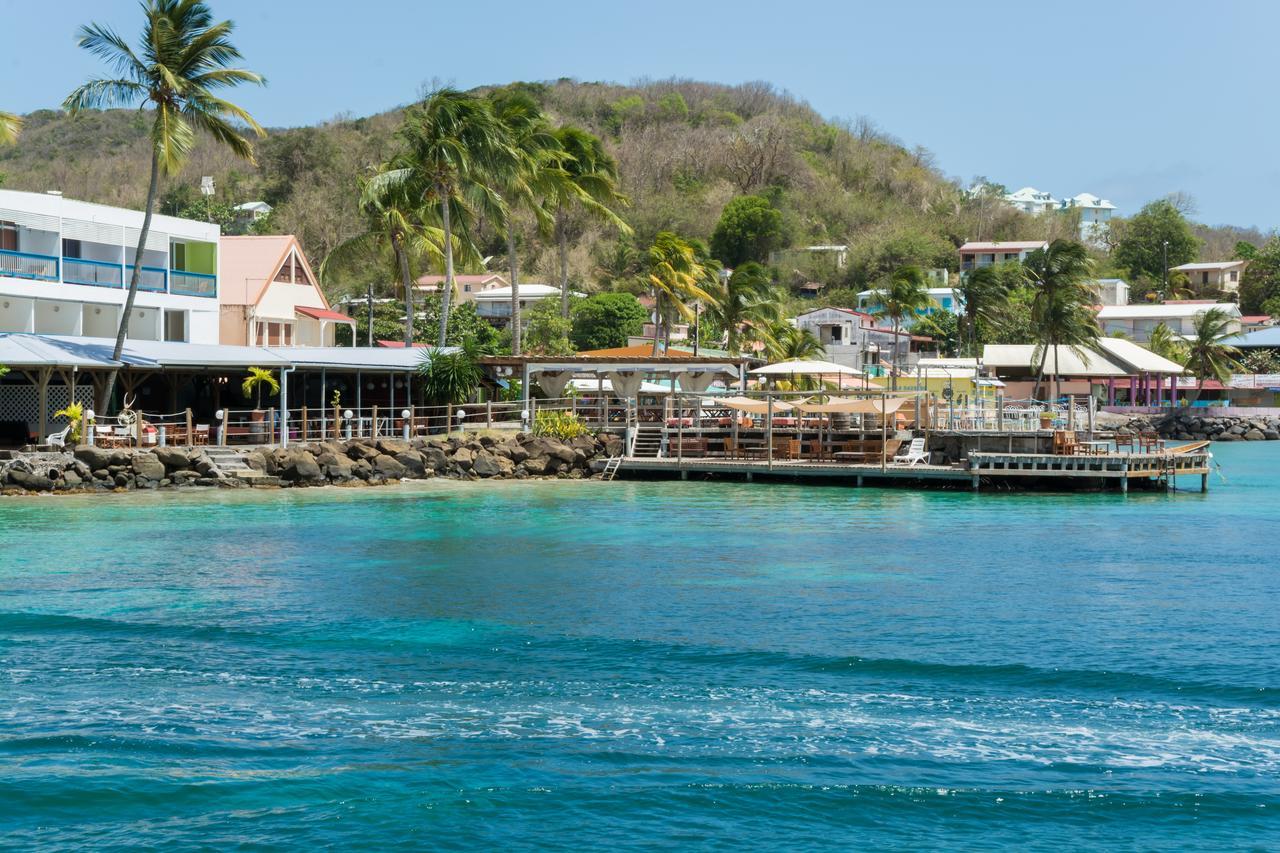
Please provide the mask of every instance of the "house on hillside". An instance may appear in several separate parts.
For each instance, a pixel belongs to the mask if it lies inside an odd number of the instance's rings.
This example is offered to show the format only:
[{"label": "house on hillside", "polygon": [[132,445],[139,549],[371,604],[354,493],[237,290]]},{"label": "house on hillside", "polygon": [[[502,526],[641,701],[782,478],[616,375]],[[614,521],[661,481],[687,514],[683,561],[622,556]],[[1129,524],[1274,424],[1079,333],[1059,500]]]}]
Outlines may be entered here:
[{"label": "house on hillside", "polygon": [[1207,300],[1197,301],[1170,302],[1159,304],[1103,305],[1096,314],[1104,335],[1122,334],[1131,341],[1143,343],[1149,340],[1152,331],[1160,324],[1167,326],[1174,334],[1190,338],[1195,332],[1194,325],[1197,317],[1210,310],[1218,309],[1224,312],[1230,320],[1228,333],[1238,333],[1241,329],[1241,314],[1236,303],[1217,303]]},{"label": "house on hillside", "polygon": [[930,349],[931,339],[912,335],[908,330],[902,329],[895,333],[893,329],[877,324],[876,318],[869,314],[848,308],[824,307],[800,313],[795,319],[796,327],[810,331],[822,343],[828,360],[864,371],[870,375],[884,375],[895,360],[893,352],[897,351],[897,363],[905,369],[913,364],[920,351]]},{"label": "house on hillside", "polygon": [[[472,297],[476,305],[476,314],[485,319],[492,325],[502,328],[510,324],[512,289],[508,284],[504,286],[492,287],[476,292]],[[561,294],[560,289],[543,283],[523,283],[518,284],[518,295],[522,316],[522,326],[528,322],[528,318],[523,312],[537,303],[547,299],[559,301]],[[574,296],[583,296],[574,292]]]},{"label": "house on hillside", "polygon": [[1130,300],[1130,288],[1127,282],[1122,279],[1114,278],[1104,278],[1094,280],[1094,285],[1098,293],[1098,305],[1127,305]]},{"label": "house on hillside", "polygon": [[1040,191],[1033,187],[1024,187],[1016,191],[1005,195],[1005,201],[1010,205],[1024,212],[1037,215],[1059,209],[1063,203],[1049,193]]},{"label": "house on hillside", "polygon": [[[954,289],[949,287],[932,287],[927,291],[934,304],[924,310],[917,312],[918,316],[926,316],[942,311],[953,313],[958,315],[964,312],[962,301]],[[858,293],[858,310],[863,313],[874,316],[879,314],[882,308],[880,302],[878,290],[869,290]],[[907,318],[903,321],[909,326],[914,322],[914,318]]]},{"label": "house on hillside", "polygon": [[1109,201],[1090,193],[1081,193],[1062,202],[1062,209],[1078,211],[1080,216],[1080,236],[1083,241],[1094,243],[1099,242],[1109,229],[1116,206]]},{"label": "house on hillside", "polygon": [[272,213],[273,207],[266,202],[261,200],[242,203],[234,207],[235,216],[237,221],[243,223],[253,223],[263,219]]},{"label": "house on hillside", "polygon": [[[480,293],[499,288],[509,288],[509,282],[500,274],[487,272],[480,274],[454,274],[456,304],[474,301]],[[416,278],[415,292],[425,294],[435,294],[439,293],[445,281],[445,275],[427,274]],[[402,287],[397,283],[397,294],[403,298]]]},{"label": "house on hillside", "polygon": [[967,242],[958,249],[960,257],[960,268],[962,273],[971,270],[1006,262],[1023,262],[1031,251],[1048,248],[1048,242],[1043,240],[1037,241],[1014,241],[992,242],[973,241]]},{"label": "house on hillside", "polygon": [[349,325],[355,334],[356,320],[332,309],[320,288],[297,239],[290,235],[224,237],[221,242],[224,284],[219,293],[220,321],[219,343],[225,345],[278,346],[334,346],[337,325]]},{"label": "house on hillside", "polygon": [[1171,268],[1170,272],[1181,272],[1186,274],[1191,285],[1201,291],[1216,290],[1225,293],[1238,293],[1241,278],[1248,262],[1244,260],[1231,261],[1190,263]]}]

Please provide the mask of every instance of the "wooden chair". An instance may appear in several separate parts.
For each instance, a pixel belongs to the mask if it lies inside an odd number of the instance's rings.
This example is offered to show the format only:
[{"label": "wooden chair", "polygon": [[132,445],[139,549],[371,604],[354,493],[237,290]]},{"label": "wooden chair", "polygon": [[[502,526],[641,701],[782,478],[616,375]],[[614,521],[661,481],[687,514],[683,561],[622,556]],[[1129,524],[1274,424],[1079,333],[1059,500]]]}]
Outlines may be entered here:
[{"label": "wooden chair", "polygon": [[1114,441],[1117,452],[1126,449],[1131,453],[1135,450],[1135,438],[1134,434],[1125,432],[1119,432],[1115,434]]},{"label": "wooden chair", "polygon": [[1146,453],[1160,451],[1163,447],[1164,442],[1160,439],[1158,434],[1153,431],[1143,431],[1138,434],[1137,443],[1140,451]]},{"label": "wooden chair", "polygon": [[1056,455],[1074,455],[1078,450],[1077,437],[1075,432],[1070,430],[1055,430],[1053,436],[1053,453]]}]

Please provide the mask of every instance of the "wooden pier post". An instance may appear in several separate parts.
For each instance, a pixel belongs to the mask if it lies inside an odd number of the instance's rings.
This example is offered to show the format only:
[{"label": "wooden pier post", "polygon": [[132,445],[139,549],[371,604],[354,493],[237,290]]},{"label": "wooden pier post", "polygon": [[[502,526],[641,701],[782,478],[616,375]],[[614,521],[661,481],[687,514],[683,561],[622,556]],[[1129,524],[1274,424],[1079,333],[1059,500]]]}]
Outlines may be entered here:
[{"label": "wooden pier post", "polygon": [[767,392],[767,424],[766,429],[767,459],[768,470],[772,471],[773,463],[773,399],[772,392]]},{"label": "wooden pier post", "polygon": [[[195,442],[193,430],[193,414],[191,408],[185,408],[186,446],[193,446]],[[82,430],[82,436],[85,434]]]},{"label": "wooden pier post", "polygon": [[1207,493],[1208,489],[1208,483],[1209,477],[1208,473],[1201,473],[1201,485],[1200,489],[1201,493]]}]

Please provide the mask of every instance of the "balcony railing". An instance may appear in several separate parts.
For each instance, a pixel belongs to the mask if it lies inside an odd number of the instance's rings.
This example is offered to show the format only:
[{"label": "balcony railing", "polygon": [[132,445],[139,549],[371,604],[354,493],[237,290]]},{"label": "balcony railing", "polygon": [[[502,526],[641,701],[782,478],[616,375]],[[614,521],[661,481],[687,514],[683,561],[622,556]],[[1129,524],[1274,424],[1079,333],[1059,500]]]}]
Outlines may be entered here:
[{"label": "balcony railing", "polygon": [[62,260],[63,270],[62,280],[67,283],[96,286],[119,288],[123,285],[123,269],[120,264],[86,259],[64,257]]},{"label": "balcony railing", "polygon": [[0,250],[0,275],[48,281],[59,281],[59,259],[53,256],[5,250]]},{"label": "balcony railing", "polygon": [[138,289],[143,291],[154,292],[166,292],[168,284],[167,271],[163,268],[159,268],[143,266],[140,273]]},{"label": "balcony railing", "polygon": [[170,285],[169,292],[173,294],[204,297],[217,297],[216,275],[176,270],[171,270],[170,275]]}]

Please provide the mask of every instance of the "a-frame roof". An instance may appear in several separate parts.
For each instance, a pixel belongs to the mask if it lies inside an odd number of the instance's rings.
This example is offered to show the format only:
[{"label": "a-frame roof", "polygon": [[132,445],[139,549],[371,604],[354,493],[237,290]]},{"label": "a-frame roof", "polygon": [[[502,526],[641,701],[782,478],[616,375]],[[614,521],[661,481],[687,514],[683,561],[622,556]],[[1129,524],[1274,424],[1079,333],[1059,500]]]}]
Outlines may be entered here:
[{"label": "a-frame roof", "polygon": [[228,305],[257,305],[291,252],[295,252],[303,268],[327,309],[331,306],[319,287],[315,275],[295,235],[265,235],[261,236],[230,236],[221,238],[219,285],[219,302]]}]

